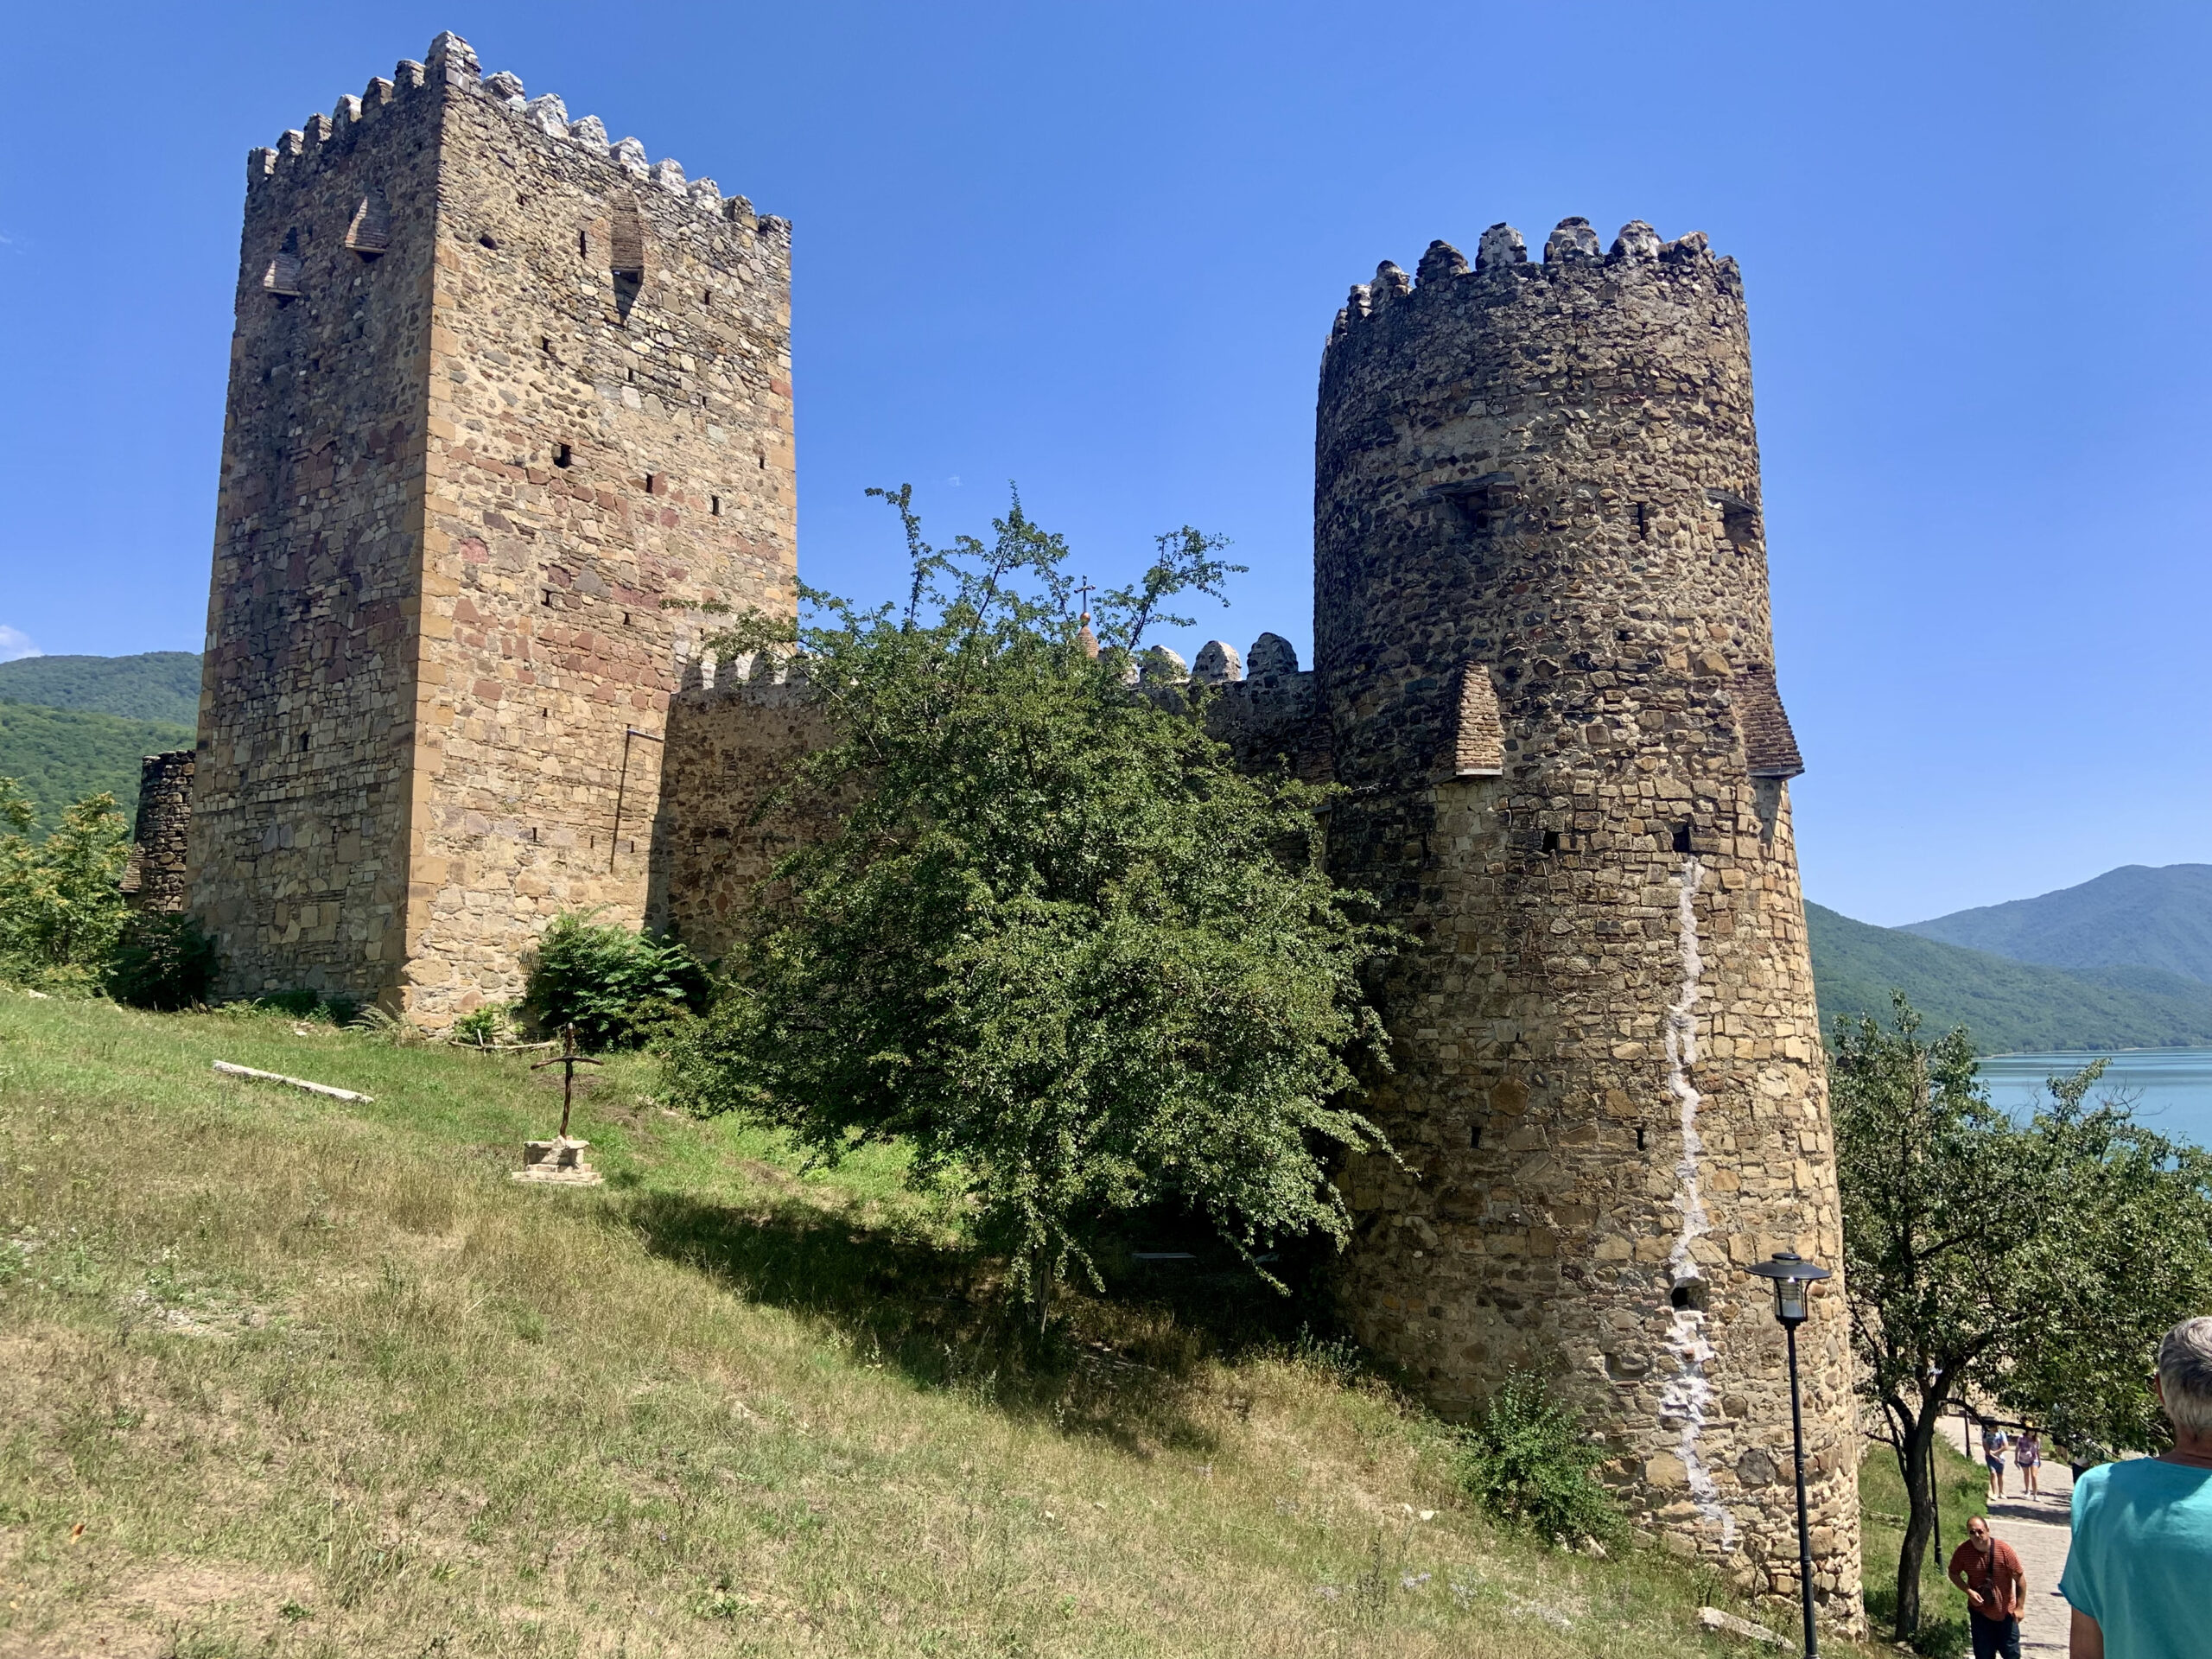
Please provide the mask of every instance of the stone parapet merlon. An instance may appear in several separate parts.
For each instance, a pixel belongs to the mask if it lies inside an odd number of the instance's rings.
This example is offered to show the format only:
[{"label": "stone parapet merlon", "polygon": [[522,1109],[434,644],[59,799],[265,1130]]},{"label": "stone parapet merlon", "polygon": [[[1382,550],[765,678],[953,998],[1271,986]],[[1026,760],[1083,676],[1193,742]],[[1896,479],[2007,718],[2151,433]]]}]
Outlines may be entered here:
[{"label": "stone parapet merlon", "polygon": [[570,119],[564,101],[555,92],[529,99],[520,78],[507,71],[483,73],[473,48],[459,35],[446,31],[434,40],[423,61],[401,60],[391,79],[372,77],[361,94],[338,97],[330,114],[312,114],[300,128],[286,131],[275,145],[251,149],[248,157],[249,192],[315,170],[324,155],[364,125],[384,118],[395,108],[441,90],[481,97],[537,132],[604,161],[611,171],[692,205],[705,214],[751,226],[764,236],[789,238],[789,222],[772,215],[758,215],[743,195],[724,198],[713,178],[687,179],[683,167],[671,157],[652,162],[642,143],[632,136],[613,141],[596,115]]}]

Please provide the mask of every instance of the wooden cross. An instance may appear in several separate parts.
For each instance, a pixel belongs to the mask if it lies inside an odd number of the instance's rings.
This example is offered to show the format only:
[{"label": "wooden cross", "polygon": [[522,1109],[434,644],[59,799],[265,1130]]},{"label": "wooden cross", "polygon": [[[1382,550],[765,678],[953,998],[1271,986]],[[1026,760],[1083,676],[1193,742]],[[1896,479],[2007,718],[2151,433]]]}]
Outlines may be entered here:
[{"label": "wooden cross", "polygon": [[602,1062],[575,1052],[575,1032],[573,1023],[564,1026],[563,1032],[563,1051],[560,1056],[533,1065],[531,1070],[542,1070],[557,1065],[564,1067],[563,1094],[563,1111],[556,1140],[568,1140],[575,1073],[574,1066],[580,1064],[599,1066]]}]

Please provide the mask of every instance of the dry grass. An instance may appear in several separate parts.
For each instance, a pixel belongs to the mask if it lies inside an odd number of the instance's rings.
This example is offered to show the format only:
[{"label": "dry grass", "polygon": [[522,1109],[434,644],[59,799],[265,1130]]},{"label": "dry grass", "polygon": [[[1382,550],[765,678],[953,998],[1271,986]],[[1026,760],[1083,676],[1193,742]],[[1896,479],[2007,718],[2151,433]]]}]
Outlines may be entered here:
[{"label": "dry grass", "polygon": [[[911,1655],[1563,1656],[1725,1652],[1693,1622],[1717,1589],[1656,1558],[1593,1562],[1502,1538],[1455,1501],[1439,1427],[1324,1349],[1269,1344],[1158,1297],[1084,1302],[1052,1343],[999,1319],[953,1216],[901,1194],[888,1156],[830,1177],[804,1171],[766,1137],[661,1114],[645,1062],[616,1064],[578,1116],[612,1179],[601,1190],[521,1188],[506,1179],[524,1130],[543,1134],[557,1098],[513,1060],[385,1046],[267,1019],[157,1015],[0,995],[0,1655]],[[353,1108],[210,1075],[216,1057],[372,1090],[375,1104]]]}]

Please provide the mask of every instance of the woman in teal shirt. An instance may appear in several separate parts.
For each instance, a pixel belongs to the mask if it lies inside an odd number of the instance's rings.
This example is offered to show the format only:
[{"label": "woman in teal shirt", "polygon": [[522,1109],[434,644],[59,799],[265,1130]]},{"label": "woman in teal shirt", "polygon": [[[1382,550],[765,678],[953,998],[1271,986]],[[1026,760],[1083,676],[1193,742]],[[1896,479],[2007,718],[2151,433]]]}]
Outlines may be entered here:
[{"label": "woman in teal shirt", "polygon": [[2160,1343],[2154,1389],[2174,1432],[2175,1446],[2160,1457],[2102,1465],[2082,1474],[2073,1490],[2071,1549],[2060,1588],[2073,1608],[2069,1659],[2184,1659],[2188,1656],[2212,1656],[2212,1317],[2199,1317],[2177,1325]]}]

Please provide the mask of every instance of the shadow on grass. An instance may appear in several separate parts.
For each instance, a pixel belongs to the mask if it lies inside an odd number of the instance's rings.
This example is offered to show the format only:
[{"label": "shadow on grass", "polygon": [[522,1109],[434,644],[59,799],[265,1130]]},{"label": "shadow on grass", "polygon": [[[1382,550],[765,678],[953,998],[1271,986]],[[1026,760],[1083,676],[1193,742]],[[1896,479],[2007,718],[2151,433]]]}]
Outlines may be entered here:
[{"label": "shadow on grass", "polygon": [[1217,1443],[1197,1412],[1192,1382],[1207,1359],[1311,1341],[1302,1327],[1320,1300],[1312,1293],[1316,1263],[1302,1258],[1274,1268],[1294,1288],[1286,1296],[1220,1247],[1179,1240],[1171,1219],[1136,1252],[1122,1238],[1104,1241],[1105,1296],[1060,1294],[1049,1328],[1039,1331],[1034,1308],[1008,1304],[1001,1295],[1003,1263],[973,1247],[953,1247],[894,1226],[872,1227],[792,1198],[738,1207],[654,1190],[629,1195],[618,1213],[652,1253],[707,1274],[747,1299],[819,1319],[837,1332],[860,1360],[893,1368],[922,1388],[957,1392],[1017,1414],[1049,1418],[1064,1431],[1098,1436],[1140,1455],[1166,1449],[1205,1453]]}]

